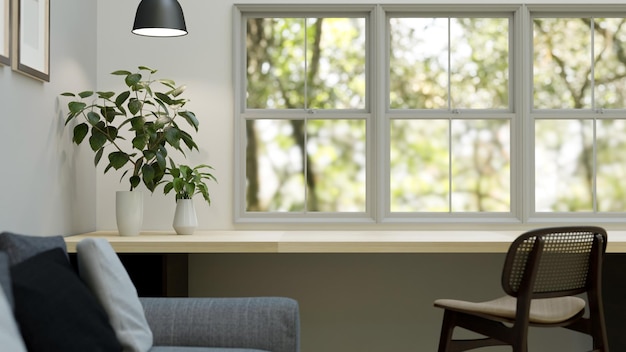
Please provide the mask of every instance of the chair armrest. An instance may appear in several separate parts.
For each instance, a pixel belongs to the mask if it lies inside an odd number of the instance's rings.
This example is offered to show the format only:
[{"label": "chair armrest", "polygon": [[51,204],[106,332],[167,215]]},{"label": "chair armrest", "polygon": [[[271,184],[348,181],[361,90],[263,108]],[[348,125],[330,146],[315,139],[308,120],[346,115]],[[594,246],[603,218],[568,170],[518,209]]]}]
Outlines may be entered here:
[{"label": "chair armrest", "polygon": [[140,298],[145,311],[147,320],[153,333],[155,346],[183,346],[244,348],[259,349],[274,352],[299,352],[299,305],[294,299],[276,297],[232,298]]}]

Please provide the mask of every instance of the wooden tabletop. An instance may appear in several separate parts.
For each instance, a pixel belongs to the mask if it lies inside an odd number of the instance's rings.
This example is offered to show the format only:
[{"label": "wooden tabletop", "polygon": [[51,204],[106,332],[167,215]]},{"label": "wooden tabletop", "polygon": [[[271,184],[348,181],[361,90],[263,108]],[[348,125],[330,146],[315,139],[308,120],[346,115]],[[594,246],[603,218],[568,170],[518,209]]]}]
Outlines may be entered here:
[{"label": "wooden tabletop", "polygon": [[[87,237],[106,238],[118,253],[505,253],[513,240],[519,235],[521,231],[197,231],[192,235],[177,235],[172,231],[151,231],[143,232],[138,236],[119,236],[115,231],[99,231],[65,237],[69,252],[76,252],[76,243]],[[626,253],[626,231],[609,231],[609,241],[607,252]]]}]

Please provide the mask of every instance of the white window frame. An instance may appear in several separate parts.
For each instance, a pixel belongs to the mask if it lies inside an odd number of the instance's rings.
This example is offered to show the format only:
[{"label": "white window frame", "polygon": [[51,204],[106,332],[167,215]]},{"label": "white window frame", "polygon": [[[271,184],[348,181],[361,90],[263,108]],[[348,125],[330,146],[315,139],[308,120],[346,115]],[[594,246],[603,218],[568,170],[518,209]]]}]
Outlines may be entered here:
[{"label": "white window frame", "polygon": [[[578,119],[593,120],[617,118],[625,119],[626,109],[619,109],[603,110],[594,108],[586,110],[564,109],[535,109],[533,99],[533,43],[532,39],[533,19],[537,17],[550,17],[554,18],[563,17],[626,17],[626,4],[587,4],[538,5],[526,5],[526,29],[528,36],[524,43],[525,47],[524,52],[525,71],[531,73],[524,76],[526,96],[524,101],[526,125],[525,129],[526,135],[531,137],[526,138],[525,161],[529,164],[525,169],[525,181],[524,186],[526,190],[525,214],[524,221],[531,224],[578,223],[597,223],[601,224],[612,223],[626,224],[626,218],[624,212],[597,212],[596,204],[593,205],[595,211],[589,212],[539,212],[535,210],[535,170],[534,151],[535,121],[543,119],[553,120],[564,119]],[[596,174],[594,169],[594,187]],[[594,166],[596,156],[594,150]],[[594,188],[594,198],[596,192]]]},{"label": "white window frame", "polygon": [[[544,213],[535,211],[534,166],[534,120],[542,118],[589,117],[593,112],[567,111],[534,111],[533,106],[533,46],[532,42],[533,16],[587,16],[603,12],[626,17],[626,4],[586,5],[559,4],[547,5],[528,5],[520,4],[456,4],[452,5],[418,4],[395,5],[271,4],[236,4],[233,11],[233,66],[235,152],[234,173],[234,220],[236,224],[312,224],[316,226],[346,224],[350,229],[360,224],[397,227],[460,228],[465,225],[477,228],[499,224],[503,227],[577,222],[594,223],[626,223],[625,213]],[[389,110],[389,69],[388,16],[409,12],[442,16],[461,16],[469,14],[510,14],[509,111],[467,110],[459,113],[469,116],[501,118],[509,118],[511,123],[511,210],[505,213],[390,213],[389,176],[389,137],[390,120],[407,112]],[[245,40],[246,16],[302,16],[306,17],[327,16],[331,14],[367,14],[368,27],[367,62],[367,105],[365,111],[344,112],[340,118],[365,118],[367,132],[366,211],[361,213],[258,213],[245,211],[246,178],[245,174],[246,118],[271,117],[261,110],[246,110]],[[307,111],[272,111],[271,116],[306,118]],[[439,118],[450,118],[459,111],[424,111],[418,113]],[[625,111],[617,110],[603,114],[604,118],[623,117]]]},{"label": "white window frame", "polygon": [[[345,223],[374,223],[374,211],[376,203],[373,179],[374,165],[372,156],[375,151],[372,141],[373,121],[372,112],[375,104],[372,91],[377,87],[375,76],[370,74],[373,70],[372,65],[375,45],[371,42],[375,37],[374,28],[376,28],[376,5],[333,5],[323,4],[293,5],[274,4],[270,5],[235,5],[233,17],[234,29],[234,44],[233,55],[234,59],[235,143],[235,164],[234,215],[236,223]],[[294,118],[306,121],[314,113],[316,118],[357,119],[366,121],[366,208],[364,212],[343,212],[339,213],[317,212],[246,212],[245,205],[246,180],[245,175],[245,146],[246,142],[245,123],[246,119],[273,118]],[[325,111],[304,109],[298,110],[277,110],[265,111],[261,109],[246,109],[245,92],[246,92],[245,57],[245,48],[246,18],[251,17],[329,17],[343,16],[350,17],[364,17],[369,24],[366,42],[366,61],[368,66],[366,70],[366,109]]]},{"label": "white window frame", "polygon": [[[391,202],[389,189],[390,177],[389,143],[385,142],[380,148],[383,152],[381,158],[385,166],[378,175],[381,182],[379,186],[379,194],[383,194],[385,206],[379,210],[379,219],[386,223],[445,223],[449,224],[480,223],[520,224],[521,215],[520,208],[515,201],[519,196],[521,190],[517,186],[520,167],[518,159],[514,156],[518,154],[519,144],[519,128],[522,119],[518,109],[521,105],[517,94],[521,62],[516,59],[516,53],[521,52],[517,44],[520,40],[514,37],[522,32],[518,28],[521,21],[521,9],[519,5],[431,5],[427,6],[395,5],[383,6],[385,14],[385,27],[389,17],[410,17],[415,14],[424,17],[459,17],[475,15],[478,17],[489,16],[506,18],[510,19],[509,40],[510,45],[509,56],[509,106],[506,110],[475,109],[421,110],[391,110],[388,93],[389,89],[388,75],[389,69],[389,41],[385,40],[385,48],[380,59],[384,64],[384,69],[380,74],[384,75],[385,88],[380,97],[385,103],[378,115],[384,124],[380,130],[380,141],[388,141],[390,130],[390,122],[393,118],[406,117],[413,115],[424,118],[443,119],[449,120],[458,119],[459,115],[483,119],[487,118],[506,119],[510,120],[511,160],[510,190],[511,208],[509,212],[496,213],[460,212],[418,212],[402,213],[390,211]],[[390,32],[385,28],[385,37]]]}]

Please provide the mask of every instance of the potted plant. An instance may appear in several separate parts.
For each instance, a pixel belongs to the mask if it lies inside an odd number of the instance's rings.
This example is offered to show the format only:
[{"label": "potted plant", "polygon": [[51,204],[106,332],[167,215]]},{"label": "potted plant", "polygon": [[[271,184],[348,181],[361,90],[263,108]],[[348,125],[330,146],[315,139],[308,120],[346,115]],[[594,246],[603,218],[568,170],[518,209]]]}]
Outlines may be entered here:
[{"label": "potted plant", "polygon": [[[183,148],[191,150],[198,148],[191,135],[182,129],[178,122],[188,125],[197,131],[199,123],[194,113],[183,108],[188,100],[180,97],[186,86],[177,86],[173,80],[152,78],[157,71],[141,65],[136,72],[120,70],[111,73],[122,78],[127,88],[118,93],[110,91],[85,91],[78,93],[65,92],[62,96],[77,98],[67,104],[69,110],[65,124],[78,120],[73,129],[72,140],[78,145],[87,139],[91,148],[95,152],[94,162],[97,167],[106,152],[108,161],[103,173],[113,169],[123,171],[120,182],[128,176],[129,190],[134,191],[142,182],[150,192],[154,191],[166,172],[166,160],[170,147],[184,154]],[[121,221],[118,216],[118,229],[122,235],[138,234],[141,224],[137,227],[136,218],[142,219],[141,203],[133,208],[115,211],[118,215],[135,214],[134,226],[121,226],[131,220]],[[123,199],[129,197],[136,203],[143,199],[139,192],[118,192],[116,196],[116,205],[122,205]]]},{"label": "potted plant", "polygon": [[209,171],[213,169],[210,165],[201,164],[194,167],[183,165],[176,165],[172,159],[170,159],[170,166],[166,172],[167,175],[171,176],[170,180],[160,182],[164,184],[164,194],[168,194],[173,190],[175,193],[176,205],[176,209],[173,222],[173,226],[177,234],[181,235],[188,234],[193,234],[197,226],[197,218],[195,208],[192,199],[194,195],[201,194],[205,201],[210,205],[211,201],[206,182],[211,180],[217,182],[216,178]]}]

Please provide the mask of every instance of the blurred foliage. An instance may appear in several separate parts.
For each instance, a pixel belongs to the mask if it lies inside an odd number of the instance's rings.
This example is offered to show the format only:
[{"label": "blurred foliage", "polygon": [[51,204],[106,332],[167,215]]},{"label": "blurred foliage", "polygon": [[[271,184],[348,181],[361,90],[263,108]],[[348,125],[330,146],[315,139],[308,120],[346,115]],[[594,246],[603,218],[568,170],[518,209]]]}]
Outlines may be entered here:
[{"label": "blurred foliage", "polygon": [[[511,207],[511,121],[504,117],[456,114],[459,110],[476,109],[507,114],[512,108],[509,77],[510,57],[509,18],[390,18],[389,25],[389,169],[391,212],[509,212]],[[276,118],[247,120],[246,181],[246,210],[262,212],[363,212],[366,204],[366,132],[366,121],[332,111],[368,111],[366,23],[364,18],[250,18],[247,22],[247,109],[277,110]],[[626,90],[625,20],[621,18],[535,18],[533,22],[533,105],[535,109],[587,109],[591,115],[600,109],[623,109]],[[536,193],[536,211],[593,211],[595,202],[598,211],[625,211],[626,186],[621,186],[626,166],[626,123],[619,119],[589,119],[537,120],[535,127]],[[277,111],[309,111],[308,117],[296,114],[287,118]],[[317,110],[331,112],[322,116],[313,114]],[[427,115],[425,111],[440,112],[444,115]]]},{"label": "blurred foliage", "polygon": [[538,120],[535,124],[535,205],[537,211],[550,212],[626,212],[624,198],[626,187],[622,181],[626,171],[626,128],[624,120],[604,117],[603,112],[625,108],[626,94],[626,19],[620,18],[534,18],[534,78],[533,105],[535,109],[576,109],[587,113],[584,119]]}]

